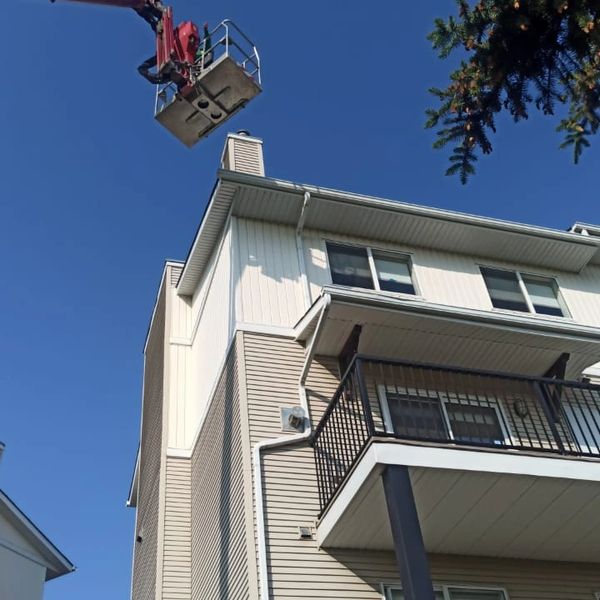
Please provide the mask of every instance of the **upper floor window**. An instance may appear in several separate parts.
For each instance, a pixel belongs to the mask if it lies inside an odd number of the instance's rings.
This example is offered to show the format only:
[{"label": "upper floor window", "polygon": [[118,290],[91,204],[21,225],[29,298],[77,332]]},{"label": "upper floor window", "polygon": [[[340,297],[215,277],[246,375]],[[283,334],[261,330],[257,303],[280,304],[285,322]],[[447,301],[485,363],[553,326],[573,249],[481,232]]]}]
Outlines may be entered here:
[{"label": "upper floor window", "polygon": [[511,271],[486,267],[481,267],[481,271],[493,305],[496,308],[556,316],[568,316],[568,312],[555,280],[551,278],[524,274],[517,271]]},{"label": "upper floor window", "polygon": [[415,295],[416,291],[412,278],[411,262],[408,256],[391,252],[376,250],[366,247],[355,246],[326,242],[327,250],[332,280],[333,284]]},{"label": "upper floor window", "polygon": [[[506,593],[502,590],[498,589],[491,589],[453,586],[441,586],[434,589],[434,594],[435,600],[508,600]],[[388,587],[386,590],[386,600],[404,600],[405,596],[400,588]]]}]

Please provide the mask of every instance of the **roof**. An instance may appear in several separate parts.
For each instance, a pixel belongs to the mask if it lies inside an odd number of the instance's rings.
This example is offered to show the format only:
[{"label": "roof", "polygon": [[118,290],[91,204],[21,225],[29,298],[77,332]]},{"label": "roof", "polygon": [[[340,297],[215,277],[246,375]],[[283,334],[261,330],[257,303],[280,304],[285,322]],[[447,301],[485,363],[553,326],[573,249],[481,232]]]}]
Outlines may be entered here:
[{"label": "roof", "polygon": [[63,554],[4,492],[0,489],[0,515],[4,516],[15,529],[24,537],[34,550],[44,558],[46,569],[46,581],[74,571],[75,567],[67,557]]},{"label": "roof", "polygon": [[600,265],[600,239],[573,231],[565,231],[513,222],[330,189],[305,184],[223,170],[219,170],[217,182],[206,209],[177,286],[179,295],[192,295],[204,272],[229,215],[237,216],[296,226],[301,212],[305,192],[309,192],[311,197],[305,217],[304,227],[421,247],[522,264],[524,256],[528,265],[570,272],[578,272],[591,262]]}]

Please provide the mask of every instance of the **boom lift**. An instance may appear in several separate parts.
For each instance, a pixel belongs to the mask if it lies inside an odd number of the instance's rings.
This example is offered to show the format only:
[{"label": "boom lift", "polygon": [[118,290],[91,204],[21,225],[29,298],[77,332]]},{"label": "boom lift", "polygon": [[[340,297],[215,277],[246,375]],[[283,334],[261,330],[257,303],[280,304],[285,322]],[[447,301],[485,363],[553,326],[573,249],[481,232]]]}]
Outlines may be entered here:
[{"label": "boom lift", "polygon": [[210,32],[206,24],[202,35],[193,21],[185,21],[174,27],[172,9],[163,5],[160,0],[73,0],[84,3],[115,6],[133,9],[150,25],[156,36],[156,54],[145,61],[137,68],[141,75],[156,86],[155,119],[187,146],[191,147],[232,116],[262,91],[259,53],[253,42],[229,19],[223,21]]}]

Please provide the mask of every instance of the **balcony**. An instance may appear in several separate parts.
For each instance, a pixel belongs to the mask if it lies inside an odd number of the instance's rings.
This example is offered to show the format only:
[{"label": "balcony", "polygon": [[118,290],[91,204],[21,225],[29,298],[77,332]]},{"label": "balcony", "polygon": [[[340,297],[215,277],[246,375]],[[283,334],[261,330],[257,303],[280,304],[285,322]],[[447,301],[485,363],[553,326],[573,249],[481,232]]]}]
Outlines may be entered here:
[{"label": "balcony", "polygon": [[600,386],[567,381],[375,359],[359,355],[352,363],[311,438],[315,456],[321,512],[317,535],[322,546],[382,549],[394,548],[380,475],[387,464],[408,466],[425,547],[431,552],[594,562],[600,549]]}]

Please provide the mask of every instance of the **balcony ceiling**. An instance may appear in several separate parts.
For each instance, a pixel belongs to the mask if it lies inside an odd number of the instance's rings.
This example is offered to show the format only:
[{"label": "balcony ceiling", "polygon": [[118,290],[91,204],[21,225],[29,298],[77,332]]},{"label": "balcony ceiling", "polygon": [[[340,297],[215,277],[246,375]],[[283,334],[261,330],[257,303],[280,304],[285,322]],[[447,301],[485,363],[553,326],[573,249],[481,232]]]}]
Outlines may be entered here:
[{"label": "balcony ceiling", "polygon": [[[600,551],[600,481],[596,479],[551,477],[547,468],[543,476],[530,473],[517,474],[514,461],[512,467],[504,469],[494,461],[495,472],[466,468],[439,468],[414,464],[410,468],[411,480],[425,545],[428,552],[435,553],[581,562],[597,562]],[[358,487],[351,481],[344,488],[350,499],[341,515],[336,502],[346,501],[340,494],[334,501],[317,528],[322,547],[382,550],[393,550],[391,531],[380,474],[384,464],[376,463]],[[574,463],[566,459],[545,458],[548,463]],[[484,465],[489,453],[483,452],[479,463]],[[597,473],[600,465],[589,462],[588,466]],[[447,453],[461,454],[461,450],[443,449]],[[452,461],[460,465],[460,455]]]},{"label": "balcony ceiling", "polygon": [[[566,378],[577,379],[585,368],[600,361],[600,329],[578,326],[570,322],[506,315],[490,311],[474,311],[434,305],[416,300],[400,300],[368,292],[358,292],[326,287],[323,292],[333,297],[316,350],[316,354],[338,356],[354,326],[360,323],[363,327],[359,347],[359,353],[376,357],[538,376],[543,375],[564,351],[571,354]],[[299,339],[306,339],[311,335],[318,312],[312,311],[313,318],[299,323]]]}]

